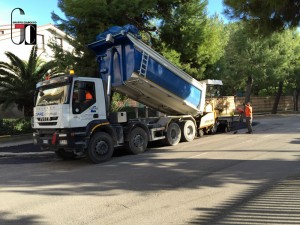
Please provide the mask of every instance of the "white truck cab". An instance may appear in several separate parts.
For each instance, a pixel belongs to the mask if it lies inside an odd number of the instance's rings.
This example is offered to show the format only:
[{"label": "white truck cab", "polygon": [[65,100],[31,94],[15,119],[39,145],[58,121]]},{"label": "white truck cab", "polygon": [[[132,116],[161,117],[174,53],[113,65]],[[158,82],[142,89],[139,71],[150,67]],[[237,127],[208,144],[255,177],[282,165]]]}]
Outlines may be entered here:
[{"label": "white truck cab", "polygon": [[106,105],[102,103],[105,102],[103,88],[94,88],[97,87],[103,87],[102,80],[98,78],[91,78],[71,76],[65,76],[54,78],[38,83],[36,92],[34,112],[34,121],[33,128],[35,129],[44,128],[42,129],[49,128],[54,129],[84,127],[93,120],[106,120]]},{"label": "white truck cab", "polygon": [[[107,117],[107,107],[102,80],[98,78],[94,78],[71,76],[62,76],[39,82],[36,86],[34,116],[33,115],[32,125],[35,130],[33,135],[34,143],[39,145],[45,149],[52,149],[61,157],[65,159],[71,159],[83,153],[88,146],[90,135],[98,127],[109,124]],[[117,144],[115,135],[111,142]],[[116,133],[110,130],[109,133]]]}]

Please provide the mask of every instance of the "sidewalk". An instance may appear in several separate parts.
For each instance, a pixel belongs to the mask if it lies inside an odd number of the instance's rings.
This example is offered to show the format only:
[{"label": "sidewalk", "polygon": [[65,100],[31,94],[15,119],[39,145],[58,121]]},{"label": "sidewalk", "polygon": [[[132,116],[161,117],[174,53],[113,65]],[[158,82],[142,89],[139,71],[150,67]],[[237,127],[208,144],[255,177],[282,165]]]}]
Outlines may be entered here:
[{"label": "sidewalk", "polygon": [[8,147],[12,146],[16,146],[20,145],[33,143],[32,134],[31,132],[30,134],[16,135],[10,135],[0,136],[0,148]]}]

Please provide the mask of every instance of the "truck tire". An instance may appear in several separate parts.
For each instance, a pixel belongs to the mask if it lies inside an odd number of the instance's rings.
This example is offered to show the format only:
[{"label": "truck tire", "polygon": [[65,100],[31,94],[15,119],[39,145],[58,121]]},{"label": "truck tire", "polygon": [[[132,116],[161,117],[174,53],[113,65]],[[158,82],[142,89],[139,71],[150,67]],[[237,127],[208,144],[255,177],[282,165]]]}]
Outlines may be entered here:
[{"label": "truck tire", "polygon": [[218,124],[216,123],[214,123],[213,127],[209,130],[209,134],[213,134],[212,135],[216,134],[218,128]]},{"label": "truck tire", "polygon": [[226,133],[230,132],[230,126],[228,125],[226,125],[224,129],[224,133]]},{"label": "truck tire", "polygon": [[164,141],[167,145],[172,146],[176,145],[180,142],[181,136],[181,131],[179,125],[176,123],[174,122],[170,124],[167,129],[166,138],[165,137]]},{"label": "truck tire", "polygon": [[204,135],[204,130],[203,129],[199,129],[198,133],[199,137],[203,137]]},{"label": "truck tire", "polygon": [[181,140],[186,142],[190,142],[190,141],[194,140],[196,134],[196,130],[195,123],[191,120],[187,120],[185,121],[180,124],[181,126],[180,125],[181,131]]},{"label": "truck tire", "polygon": [[93,135],[90,141],[87,151],[87,156],[90,161],[94,163],[99,163],[107,161],[112,157],[113,151],[114,150],[112,137],[108,134],[104,132],[98,132]]},{"label": "truck tire", "polygon": [[61,148],[57,150],[56,149],[55,153],[58,158],[65,160],[72,160],[76,158],[76,155],[72,152],[65,151],[63,148]]},{"label": "truck tire", "polygon": [[134,127],[136,128],[133,128],[129,136],[128,142],[126,144],[127,151],[131,154],[137,154],[142,153],[146,150],[148,143],[148,138],[147,134],[143,128],[139,127]]}]

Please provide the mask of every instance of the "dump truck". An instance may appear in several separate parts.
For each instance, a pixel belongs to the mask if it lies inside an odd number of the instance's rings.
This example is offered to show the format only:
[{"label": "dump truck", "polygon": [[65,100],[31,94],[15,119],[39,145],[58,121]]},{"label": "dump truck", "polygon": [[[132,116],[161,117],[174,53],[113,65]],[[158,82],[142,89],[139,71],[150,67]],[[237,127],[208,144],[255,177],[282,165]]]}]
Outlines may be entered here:
[{"label": "dump truck", "polygon": [[[132,154],[138,154],[145,151],[149,142],[156,141],[161,141],[168,145],[175,145],[182,141],[190,142],[197,136],[201,136],[206,133],[216,133],[218,122],[216,113],[211,105],[206,102],[206,90],[209,85],[222,85],[222,81],[214,80],[198,81],[173,64],[141,40],[137,29],[130,24],[123,27],[113,27],[98,35],[95,42],[87,45],[95,54],[99,66],[100,78],[72,75],[58,76],[39,82],[36,86],[34,114],[32,124],[35,131],[33,135],[33,141],[43,149],[52,150],[60,157],[64,159],[72,159],[78,156],[86,155],[91,162],[96,163],[107,161],[112,157],[114,149],[119,146],[124,146],[127,151]],[[126,112],[110,112],[111,96],[113,91],[117,92],[160,112],[163,116],[140,118],[128,118]]]}]

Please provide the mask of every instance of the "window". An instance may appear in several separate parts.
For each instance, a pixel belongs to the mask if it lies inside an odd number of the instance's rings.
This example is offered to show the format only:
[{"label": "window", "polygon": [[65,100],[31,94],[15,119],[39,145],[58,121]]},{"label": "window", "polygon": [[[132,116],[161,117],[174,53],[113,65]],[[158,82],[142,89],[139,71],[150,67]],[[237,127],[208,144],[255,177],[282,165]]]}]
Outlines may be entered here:
[{"label": "window", "polygon": [[36,105],[37,106],[56,105],[63,104],[67,103],[68,99],[69,87],[71,85],[63,85],[59,84],[61,85],[56,86],[58,85],[53,86],[53,85],[40,88],[37,96]]},{"label": "window", "polygon": [[0,35],[3,35],[4,34],[4,30],[1,30],[0,33]]},{"label": "window", "polygon": [[96,102],[95,93],[95,86],[94,82],[76,81],[75,81],[73,90],[72,99],[72,108],[73,114],[79,114],[86,110],[90,107]]},{"label": "window", "polygon": [[37,34],[37,47],[40,49],[44,49],[45,48],[44,43],[44,35]]}]

